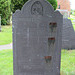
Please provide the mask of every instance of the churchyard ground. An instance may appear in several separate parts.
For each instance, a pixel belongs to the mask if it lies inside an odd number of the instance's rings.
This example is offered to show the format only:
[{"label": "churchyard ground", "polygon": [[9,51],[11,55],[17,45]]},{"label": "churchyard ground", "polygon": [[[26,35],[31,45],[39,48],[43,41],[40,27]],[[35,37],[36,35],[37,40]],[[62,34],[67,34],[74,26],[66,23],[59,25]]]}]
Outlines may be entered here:
[{"label": "churchyard ground", "polygon": [[[62,50],[61,55],[61,75],[75,75],[75,50]],[[0,53],[0,75],[13,75],[13,51],[11,50],[1,50]],[[0,45],[9,44],[12,42],[12,26],[2,26],[2,32],[0,32]],[[75,28],[75,23],[72,21],[75,20],[74,18],[70,18],[68,19],[72,19],[71,20],[73,24],[74,30]]]},{"label": "churchyard ground", "polygon": [[[75,50],[62,50],[61,55],[61,75],[75,75]],[[13,75],[13,52],[12,54],[13,51],[9,49],[10,50],[4,50],[0,51],[0,75]]]}]

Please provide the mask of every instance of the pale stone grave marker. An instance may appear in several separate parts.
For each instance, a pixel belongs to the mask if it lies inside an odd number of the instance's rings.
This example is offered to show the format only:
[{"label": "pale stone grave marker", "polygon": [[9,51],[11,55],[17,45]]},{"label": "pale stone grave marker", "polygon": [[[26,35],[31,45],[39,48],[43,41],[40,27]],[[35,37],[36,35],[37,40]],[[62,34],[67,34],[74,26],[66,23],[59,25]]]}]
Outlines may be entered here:
[{"label": "pale stone grave marker", "polygon": [[57,11],[54,12],[54,11],[51,5],[45,0],[29,0],[23,7],[21,10],[22,11],[18,10],[13,14],[13,52],[14,64],[13,62],[14,66],[14,75],[60,75],[60,65],[61,49],[61,45],[62,39],[61,41],[62,35],[62,28],[63,16]]}]

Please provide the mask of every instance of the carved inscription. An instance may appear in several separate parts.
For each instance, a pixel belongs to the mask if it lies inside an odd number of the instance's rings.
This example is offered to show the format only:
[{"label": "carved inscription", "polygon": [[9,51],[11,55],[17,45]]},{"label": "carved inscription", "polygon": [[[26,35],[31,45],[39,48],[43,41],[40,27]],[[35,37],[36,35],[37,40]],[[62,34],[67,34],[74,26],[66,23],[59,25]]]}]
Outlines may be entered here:
[{"label": "carved inscription", "polygon": [[31,8],[31,14],[34,15],[43,15],[43,7],[40,1],[35,1],[37,2],[34,2]]}]

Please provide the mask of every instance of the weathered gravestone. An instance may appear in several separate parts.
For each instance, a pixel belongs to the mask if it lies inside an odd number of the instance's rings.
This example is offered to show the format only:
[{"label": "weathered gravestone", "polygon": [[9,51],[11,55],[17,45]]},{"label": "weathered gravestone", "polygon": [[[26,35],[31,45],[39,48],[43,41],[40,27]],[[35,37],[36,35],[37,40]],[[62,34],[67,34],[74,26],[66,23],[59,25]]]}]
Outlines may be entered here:
[{"label": "weathered gravestone", "polygon": [[13,49],[14,65],[14,75],[60,75],[60,65],[61,49],[61,43],[62,39],[61,41],[62,36],[61,32],[62,30],[62,23],[63,19],[61,14],[57,11],[54,12],[54,11],[51,5],[45,0],[29,0],[23,7],[21,11],[19,10],[16,11],[13,15]]},{"label": "weathered gravestone", "polygon": [[74,44],[75,40],[74,41],[75,34],[72,23],[70,19],[65,18],[63,19],[63,23],[62,36],[62,48],[65,49],[70,49],[75,48],[72,46],[75,46],[75,42]]}]

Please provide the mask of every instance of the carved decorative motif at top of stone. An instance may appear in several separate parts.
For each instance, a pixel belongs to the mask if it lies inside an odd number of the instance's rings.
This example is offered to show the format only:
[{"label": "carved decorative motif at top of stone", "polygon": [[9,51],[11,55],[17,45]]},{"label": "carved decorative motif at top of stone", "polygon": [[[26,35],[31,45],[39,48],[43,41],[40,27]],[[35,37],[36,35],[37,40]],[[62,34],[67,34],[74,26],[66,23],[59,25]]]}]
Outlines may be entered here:
[{"label": "carved decorative motif at top of stone", "polygon": [[43,15],[43,7],[40,1],[36,1],[36,3],[35,1],[31,8],[31,14],[36,15]]}]

